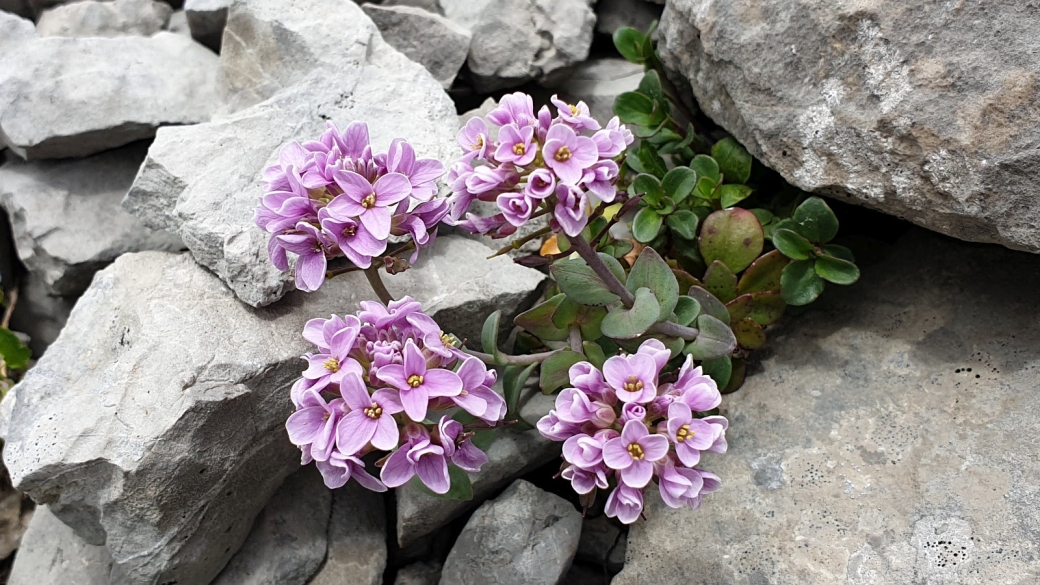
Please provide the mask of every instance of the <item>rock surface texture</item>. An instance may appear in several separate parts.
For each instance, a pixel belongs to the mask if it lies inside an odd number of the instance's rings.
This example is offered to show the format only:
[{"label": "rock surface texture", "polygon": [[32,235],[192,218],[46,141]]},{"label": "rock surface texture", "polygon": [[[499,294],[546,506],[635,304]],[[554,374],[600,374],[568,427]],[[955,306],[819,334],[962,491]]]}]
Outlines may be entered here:
[{"label": "rock surface texture", "polygon": [[386,517],[383,494],[370,491],[352,481],[342,488],[333,491],[332,512],[328,524],[328,547],[325,562],[307,585],[381,585],[387,560]]},{"label": "rock surface texture", "polygon": [[469,31],[451,20],[418,7],[408,6],[384,6],[365,4],[363,8],[379,29],[385,41],[412,60],[424,66],[446,89],[450,87],[467,57],[472,36]]},{"label": "rock surface texture", "polygon": [[23,538],[7,581],[8,585],[99,585],[111,583],[112,559],[105,547],[87,544],[45,506],[38,506]]},{"label": "rock surface texture", "polygon": [[667,4],[661,27],[661,48],[666,65],[687,79],[702,109],[765,163],[802,189],[843,197],[961,239],[997,243],[1013,248],[1040,253],[1040,206],[1034,192],[1040,181],[1040,80],[1035,58],[1040,50],[1040,10],[1019,2],[933,2],[929,0],[818,3],[805,0],[739,0],[731,2],[676,0]]},{"label": "rock surface texture", "polygon": [[[0,39],[0,143],[26,159],[76,157],[89,155],[153,136],[158,126],[168,124],[191,124],[208,120],[219,103],[219,60],[211,52],[188,39],[170,32],[160,32],[150,37],[74,38],[24,36],[24,26],[10,21],[18,17],[0,14]],[[9,28],[22,39],[11,40]]]},{"label": "rock surface texture", "polygon": [[232,0],[185,0],[184,8],[188,25],[194,39],[216,52],[220,52],[223,33],[227,21],[228,13]]},{"label": "rock surface texture", "polygon": [[572,103],[584,100],[589,107],[592,117],[605,123],[615,116],[613,109],[614,102],[620,94],[637,90],[644,73],[644,67],[619,58],[589,59],[578,65],[557,71],[541,82],[543,86],[558,91],[560,97]]},{"label": "rock surface texture", "polygon": [[41,36],[80,37],[150,36],[165,28],[173,10],[168,3],[151,0],[115,0],[102,2],[94,0],[81,0],[81,1],[60,5],[43,12],[37,22],[37,33]]},{"label": "rock surface texture", "polygon": [[353,120],[367,121],[375,149],[386,149],[394,137],[407,138],[419,155],[449,162],[456,154],[457,117],[453,104],[434,78],[383,41],[370,20],[355,3],[335,0],[301,0],[288,6],[277,0],[233,4],[227,26],[227,41],[220,58],[226,73],[232,107],[246,108],[210,123],[161,129],[123,206],[147,225],[179,234],[195,259],[228,283],[241,300],[258,307],[275,301],[291,289],[291,276],[275,269],[267,259],[267,236],[253,224],[253,216],[261,191],[261,170],[276,159],[281,146],[294,139],[309,140],[320,136],[328,119],[343,127]]},{"label": "rock surface texture", "polygon": [[569,501],[544,491],[525,481],[519,479],[497,498],[484,504],[473,514],[455,543],[442,569],[440,584],[483,583],[490,585],[556,585],[565,573],[575,554],[581,529],[581,514]]},{"label": "rock surface texture", "polygon": [[[631,525],[626,566],[613,585],[659,582],[758,584],[846,583],[852,585],[879,583],[1034,583],[1040,575],[1040,426],[1034,413],[1040,411],[1040,331],[1034,325],[1040,318],[1035,292],[1040,284],[1040,258],[987,246],[972,246],[915,229],[896,246],[888,260],[865,270],[861,282],[848,290],[827,290],[820,302],[773,334],[759,371],[748,377],[744,388],[724,401],[722,413],[731,420],[728,455],[713,457],[708,466],[723,479],[722,488],[704,501],[700,511],[668,509],[655,493],[646,512],[648,520]],[[711,538],[679,539],[694,530]]]},{"label": "rock surface texture", "polygon": [[54,296],[75,296],[85,291],[95,273],[123,253],[150,250],[176,251],[184,247],[176,236],[145,228],[138,220],[122,209],[121,201],[132,184],[139,166],[144,159],[147,145],[135,144],[82,159],[74,160],[22,162],[16,160],[0,168],[0,202],[10,217],[19,258],[36,280],[47,287],[47,293]]}]

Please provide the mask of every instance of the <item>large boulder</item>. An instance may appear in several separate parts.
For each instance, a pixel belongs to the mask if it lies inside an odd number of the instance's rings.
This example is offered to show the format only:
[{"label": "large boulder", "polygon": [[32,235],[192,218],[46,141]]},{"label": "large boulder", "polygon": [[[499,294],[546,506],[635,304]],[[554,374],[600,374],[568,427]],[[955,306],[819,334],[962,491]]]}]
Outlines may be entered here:
[{"label": "large boulder", "polygon": [[[76,157],[89,155],[153,136],[158,126],[170,124],[191,124],[208,120],[220,102],[218,57],[193,41],[169,32],[160,32],[150,37],[76,38],[24,36],[24,26],[9,21],[18,17],[0,14],[0,146],[6,146],[25,159]],[[18,40],[3,39],[8,27],[17,28]]]},{"label": "large boulder", "polygon": [[146,152],[147,144],[135,144],[82,159],[52,161],[12,162],[0,168],[0,204],[9,214],[19,258],[37,282],[45,285],[47,294],[54,296],[76,296],[86,289],[95,273],[123,253],[150,250],[176,251],[184,247],[176,236],[148,229],[121,207],[121,202],[132,183]]},{"label": "large boulder", "polygon": [[[311,349],[300,335],[307,319],[356,310],[359,301],[374,298],[363,274],[353,273],[334,278],[315,294],[295,293],[278,305],[257,310],[240,303],[229,289],[187,255],[147,252],[123,255],[98,275],[79,301],[60,337],[3,401],[11,416],[0,434],[5,437],[4,458],[15,486],[47,505],[87,543],[105,546],[114,559],[115,583],[208,583],[228,561],[249,533],[253,520],[288,474],[299,466],[299,453],[286,437],[283,423],[292,410],[287,388],[302,372],[301,354]],[[542,274],[503,259],[485,262],[486,248],[467,239],[446,237],[413,269],[387,280],[389,291],[398,296],[411,293],[446,330],[470,333],[493,307],[515,313],[518,303],[536,293]]]},{"label": "large boulder", "polygon": [[677,0],[668,2],[661,25],[661,52],[666,65],[688,81],[701,108],[765,163],[798,187],[839,197],[908,219],[918,224],[965,240],[999,243],[1015,249],[1040,252],[1040,206],[1034,192],[1040,180],[1040,92],[1036,63],[1040,47],[1040,11],[1019,2],[945,3],[928,0],[879,0],[871,2],[819,2],[804,0]]},{"label": "large boulder", "polygon": [[34,512],[28,528],[23,538],[7,581],[7,585],[108,585],[111,581],[112,559],[105,547],[88,544],[49,510],[47,506],[38,506]]},{"label": "large boulder", "polygon": [[378,27],[384,39],[392,46],[414,61],[424,66],[446,89],[450,87],[467,57],[472,36],[469,31],[458,24],[442,16],[414,6],[383,6],[365,3],[362,8]]},{"label": "large boulder", "polygon": [[845,290],[828,290],[807,312],[786,317],[741,390],[724,400],[722,411],[731,420],[728,454],[706,461],[707,468],[722,477],[722,489],[706,498],[699,511],[669,509],[654,491],[645,514],[648,519],[631,525],[626,565],[613,584],[666,583],[798,584],[809,583],[1032,583],[1040,572],[1037,544],[1040,533],[1040,394],[1036,373],[1040,367],[1040,313],[1035,296],[1040,283],[1040,258],[989,246],[968,245],[916,229],[895,246],[888,259],[863,271],[861,282]]},{"label": "large boulder", "polygon": [[172,10],[169,4],[155,0],[116,0],[101,2],[94,0],[81,0],[45,10],[40,16],[37,23],[37,33],[41,36],[82,37],[149,36],[163,29],[171,16]]},{"label": "large boulder", "polygon": [[262,192],[261,171],[288,141],[314,139],[324,130],[327,119],[343,127],[353,120],[367,121],[375,149],[386,149],[394,137],[408,138],[420,156],[431,157],[450,163],[456,153],[457,116],[452,102],[429,73],[384,42],[372,22],[355,3],[335,0],[301,0],[288,5],[277,0],[262,0],[232,5],[220,59],[225,69],[232,107],[246,108],[206,124],[161,128],[123,206],[150,227],[178,233],[196,260],[227,282],[241,300],[258,307],[275,301],[292,288],[290,276],[275,269],[267,259],[267,235],[253,224],[253,215]]}]

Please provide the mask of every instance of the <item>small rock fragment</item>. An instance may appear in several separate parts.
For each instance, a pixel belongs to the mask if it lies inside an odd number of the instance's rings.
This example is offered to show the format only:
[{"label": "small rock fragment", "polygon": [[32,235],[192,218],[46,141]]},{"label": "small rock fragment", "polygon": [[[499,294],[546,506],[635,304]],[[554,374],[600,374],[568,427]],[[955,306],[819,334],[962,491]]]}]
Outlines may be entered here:
[{"label": "small rock fragment", "polygon": [[467,56],[472,36],[465,28],[442,16],[411,6],[383,6],[367,4],[362,7],[379,29],[384,39],[389,44],[412,60],[424,66],[446,89],[450,87]]},{"label": "small rock fragment", "polygon": [[370,491],[352,481],[342,488],[333,491],[332,514],[328,526],[328,552],[324,563],[308,585],[378,585],[382,583],[387,559],[386,540],[386,513],[383,494]]},{"label": "small rock fragment", "polygon": [[393,585],[437,585],[440,579],[442,565],[440,563],[418,562],[404,567],[398,571]]},{"label": "small rock fragment", "polygon": [[40,15],[36,27],[39,36],[78,37],[150,36],[164,28],[173,10],[168,3],[151,0],[115,0],[102,2],[94,0],[83,0],[56,6],[46,10]]}]

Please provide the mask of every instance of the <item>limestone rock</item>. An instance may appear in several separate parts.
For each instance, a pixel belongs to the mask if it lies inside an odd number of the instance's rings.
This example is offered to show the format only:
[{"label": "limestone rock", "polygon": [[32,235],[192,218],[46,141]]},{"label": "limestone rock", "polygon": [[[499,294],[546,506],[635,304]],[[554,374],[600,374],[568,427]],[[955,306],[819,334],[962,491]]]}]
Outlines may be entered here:
[{"label": "limestone rock", "polygon": [[105,547],[87,544],[45,506],[37,506],[23,539],[7,581],[8,585],[106,585],[111,583],[112,560]]},{"label": "limestone rock", "polygon": [[604,124],[614,117],[613,107],[615,100],[620,94],[638,89],[644,70],[643,66],[618,58],[593,59],[572,67],[560,70],[547,77],[541,84],[548,88],[557,90],[561,98],[573,103],[584,100],[589,107],[591,115]]},{"label": "limestone rock", "polygon": [[0,468],[0,558],[6,559],[19,548],[20,542],[31,520],[34,511],[31,500],[13,488],[5,468]]},{"label": "limestone rock", "polygon": [[216,52],[220,53],[223,32],[227,22],[228,11],[233,0],[185,0],[184,8],[189,28],[194,39]]},{"label": "limestone rock", "polygon": [[1040,176],[1040,90],[1035,56],[1040,52],[1040,11],[1017,2],[939,3],[928,0],[817,3],[801,0],[741,0],[737,1],[675,0],[667,4],[661,27],[661,49],[666,65],[688,80],[701,108],[765,163],[800,188],[836,196],[911,220],[922,226],[966,240],[998,243],[1016,249],[1040,252],[1040,204],[1034,195]]},{"label": "limestone rock", "polygon": [[384,503],[384,494],[369,491],[352,481],[342,488],[333,491],[332,513],[328,526],[328,551],[323,565],[308,585],[378,585],[382,584],[387,559],[386,540],[386,513]]},{"label": "limestone rock", "polygon": [[441,569],[441,563],[418,562],[406,566],[399,570],[394,581],[394,585],[437,585],[440,579]]},{"label": "limestone rock", "polygon": [[367,4],[362,7],[379,29],[385,41],[412,60],[424,66],[445,89],[450,88],[469,51],[471,35],[465,28],[444,17],[414,6],[383,6]]},{"label": "limestone rock", "polygon": [[189,124],[208,120],[219,102],[218,80],[219,64],[216,56],[190,40],[168,32],[160,32],[150,37],[84,38],[28,38],[0,50],[0,142],[25,159],[75,157],[86,156],[152,136],[158,126],[166,124]]},{"label": "limestone rock", "polygon": [[320,474],[313,465],[308,465],[289,476],[256,518],[252,530],[239,550],[211,585],[305,585],[326,556],[329,517],[332,506],[333,494],[324,484]]},{"label": "limestone rock", "polygon": [[[489,0],[472,27],[473,38],[470,46],[469,65],[474,85],[479,92],[486,93],[517,86],[545,75],[557,69],[583,61],[588,55],[596,17],[586,0]],[[452,18],[451,12],[445,7],[446,16]]]},{"label": "limestone rock", "polygon": [[491,4],[494,0],[438,0],[439,7],[445,16],[465,28],[471,31],[480,21],[481,15],[486,7]]},{"label": "limestone rock", "polygon": [[598,0],[596,7],[597,18],[596,23],[596,31],[603,34],[612,35],[617,29],[625,26],[634,28],[640,31],[646,31],[652,22],[660,20],[663,9],[656,4],[643,0]]},{"label": "limestone rock", "polygon": [[9,214],[19,257],[36,281],[45,285],[47,294],[54,296],[76,296],[86,289],[95,272],[123,253],[150,250],[175,251],[184,248],[179,239],[169,234],[148,229],[121,207],[121,201],[132,184],[139,165],[144,159],[147,145],[135,144],[82,159],[54,161],[13,162],[0,168],[0,203]]},{"label": "limestone rock", "polygon": [[45,10],[40,16],[36,26],[39,36],[82,37],[149,36],[163,29],[170,17],[172,9],[168,3],[151,0],[116,0],[101,2],[94,0],[81,0]]},{"label": "limestone rock", "polygon": [[51,296],[49,287],[38,276],[29,273],[22,275],[18,283],[18,300],[10,324],[11,330],[28,335],[30,339],[28,345],[35,356],[41,356],[48,346],[55,341],[63,328],[75,303],[75,298]]},{"label": "limestone rock", "polygon": [[191,38],[191,31],[188,23],[186,14],[184,10],[176,10],[171,15],[166,25],[166,29],[173,33]]},{"label": "limestone rock", "polygon": [[14,14],[0,10],[0,59],[2,59],[4,53],[12,52],[19,46],[32,40],[35,36],[35,28],[32,21]]},{"label": "limestone rock", "polygon": [[[989,246],[974,246],[915,230],[896,245],[889,258],[865,270],[859,283],[846,289],[826,291],[820,300],[772,334],[758,372],[751,372],[742,390],[724,399],[722,411],[731,421],[728,453],[705,464],[722,478],[722,489],[706,498],[699,511],[667,509],[655,492],[646,511],[647,521],[633,524],[629,533],[627,563],[613,585],[661,582],[753,584],[850,583],[1025,583],[1040,573],[1037,539],[1040,527],[1040,445],[1036,440],[1040,402],[1036,373],[1040,365],[1040,330],[1029,325],[1040,319],[1035,292],[1040,284],[1040,258]],[[675,538],[695,533],[704,538]]]},{"label": "limestone rock", "polygon": [[558,496],[543,491],[523,480],[517,480],[495,500],[486,503],[474,513],[458,538],[444,565],[440,583],[446,585],[461,583],[483,583],[498,585],[553,585],[559,582],[569,566],[575,554],[581,529],[581,514],[571,503]]},{"label": "limestone rock", "polygon": [[449,164],[456,155],[457,118],[453,104],[438,83],[422,68],[382,41],[374,25],[356,4],[334,0],[301,0],[290,5],[274,0],[234,4],[228,20],[228,39],[220,58],[226,72],[232,106],[246,108],[210,123],[161,129],[123,206],[153,229],[165,229],[180,235],[195,259],[227,282],[241,300],[258,307],[275,301],[291,288],[291,276],[276,270],[267,259],[267,236],[253,224],[253,215],[262,192],[261,173],[287,141],[319,137],[328,119],[343,127],[354,119],[368,122],[375,149],[385,149],[396,136],[408,139],[420,156],[433,157]]},{"label": "limestone rock", "polygon": [[576,558],[593,566],[605,568],[613,573],[620,571],[624,563],[627,547],[627,535],[623,533],[617,520],[609,518],[603,515],[592,518],[587,516],[583,519],[580,539]]}]

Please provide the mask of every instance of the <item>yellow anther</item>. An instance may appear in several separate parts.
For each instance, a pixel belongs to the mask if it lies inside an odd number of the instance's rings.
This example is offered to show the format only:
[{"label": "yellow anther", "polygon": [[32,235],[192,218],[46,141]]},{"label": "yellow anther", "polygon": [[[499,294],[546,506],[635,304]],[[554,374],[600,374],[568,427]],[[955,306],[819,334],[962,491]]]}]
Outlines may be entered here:
[{"label": "yellow anther", "polygon": [[690,429],[689,425],[683,425],[676,431],[676,438],[677,442],[683,442],[688,439],[693,438],[696,432],[691,430]]},{"label": "yellow anther", "polygon": [[484,147],[484,139],[482,135],[478,135],[476,144],[471,144],[471,149],[474,150],[478,150]]},{"label": "yellow anther", "polygon": [[407,384],[408,383],[410,387],[415,388],[419,386],[423,383],[423,376],[419,375],[412,374],[407,380]]},{"label": "yellow anther", "polygon": [[638,461],[643,460],[645,456],[642,448],[640,444],[636,443],[632,443],[628,445],[627,449],[630,455],[633,459]]},{"label": "yellow anther", "polygon": [[440,337],[441,342],[448,347],[454,347],[454,340],[451,335],[447,334],[442,331]]},{"label": "yellow anther", "polygon": [[562,146],[555,152],[554,159],[559,162],[564,162],[570,159],[572,155],[570,149],[566,146]]},{"label": "yellow anther", "polygon": [[365,209],[369,209],[375,206],[376,202],[376,193],[372,193],[362,198],[361,204]]},{"label": "yellow anther", "polygon": [[518,143],[513,146],[513,152],[517,155],[523,155],[526,151],[526,146],[522,143]]},{"label": "yellow anther", "polygon": [[357,226],[353,224],[348,224],[342,231],[342,235],[349,238],[355,236],[357,231]]},{"label": "yellow anther", "polygon": [[373,402],[370,407],[364,408],[364,414],[368,417],[373,419],[377,419],[381,416],[383,411],[381,407],[377,402]]},{"label": "yellow anther", "polygon": [[568,106],[573,117],[580,113],[580,109],[577,106],[569,104]]},{"label": "yellow anther", "polygon": [[625,391],[632,392],[637,392],[643,390],[643,383],[638,377],[634,376],[629,376],[629,377],[623,388]]},{"label": "yellow anther", "polygon": [[335,357],[331,357],[326,360],[323,363],[324,368],[328,371],[332,373],[337,373],[340,368],[340,363]]}]

